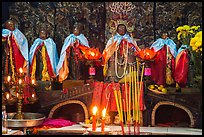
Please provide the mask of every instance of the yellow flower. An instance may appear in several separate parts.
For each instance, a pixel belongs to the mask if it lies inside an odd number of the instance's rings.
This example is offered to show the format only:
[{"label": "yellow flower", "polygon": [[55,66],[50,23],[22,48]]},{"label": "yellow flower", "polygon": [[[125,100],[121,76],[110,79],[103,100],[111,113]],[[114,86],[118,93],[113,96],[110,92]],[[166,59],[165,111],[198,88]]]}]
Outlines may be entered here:
[{"label": "yellow flower", "polygon": [[198,47],[192,46],[192,50],[195,51],[197,48]]},{"label": "yellow flower", "polygon": [[192,30],[196,28],[198,26],[192,26],[191,29]]},{"label": "yellow flower", "polygon": [[182,32],[179,32],[177,36],[178,40],[180,40],[180,35],[181,37]]},{"label": "yellow flower", "polygon": [[176,32],[182,31],[183,29],[182,25],[181,27],[180,25],[176,30]]},{"label": "yellow flower", "polygon": [[176,32],[178,33],[177,38],[178,40],[182,42],[182,44],[190,45],[191,46],[193,51],[198,52],[202,51],[202,31],[203,30],[199,31],[200,26],[191,26],[191,27],[188,25],[182,25],[184,26],[180,26],[176,28]]},{"label": "yellow flower", "polygon": [[190,30],[190,26],[186,25],[183,26],[184,30],[190,31],[188,30]]},{"label": "yellow flower", "polygon": [[202,42],[201,41],[197,41],[195,44],[196,47],[200,47],[202,44]]},{"label": "yellow flower", "polygon": [[191,30],[195,29],[193,30],[197,30],[201,27],[199,26],[193,26],[192,25]]},{"label": "yellow flower", "polygon": [[200,31],[194,36],[197,37],[201,37],[202,39],[202,31]]},{"label": "yellow flower", "polygon": [[193,37],[195,38],[191,38],[190,45],[194,45],[196,42],[197,40],[198,42],[199,37]]},{"label": "yellow flower", "polygon": [[190,30],[189,33],[195,34],[193,30]]},{"label": "yellow flower", "polygon": [[201,27],[199,26],[197,26],[196,25],[195,30],[197,30]]}]

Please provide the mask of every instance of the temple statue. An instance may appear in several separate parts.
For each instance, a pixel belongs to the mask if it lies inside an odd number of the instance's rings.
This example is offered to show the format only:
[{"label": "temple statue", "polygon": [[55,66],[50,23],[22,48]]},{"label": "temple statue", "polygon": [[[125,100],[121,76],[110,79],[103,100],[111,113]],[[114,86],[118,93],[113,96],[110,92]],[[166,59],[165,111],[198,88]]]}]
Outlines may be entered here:
[{"label": "temple statue", "polygon": [[56,78],[56,67],[59,60],[58,54],[57,52],[56,45],[52,38],[48,37],[48,34],[46,29],[45,28],[41,28],[39,34],[39,38],[36,39],[30,49],[29,55],[30,69],[30,73],[31,79],[33,79],[39,81],[53,81],[54,78]]},{"label": "temple statue", "polygon": [[[127,75],[128,72],[129,74],[129,67],[134,65],[136,62],[135,52],[137,52],[139,48],[136,43],[133,39],[128,33],[125,24],[118,24],[115,36],[111,37],[108,41],[106,46],[103,52],[103,56],[104,68],[103,73],[104,71],[105,82],[114,82],[116,83],[111,85],[113,91],[115,85],[120,87],[118,82]],[[111,123],[113,124],[117,111],[116,107],[115,100],[112,96],[110,102],[111,106],[109,110],[110,118]],[[112,93],[110,94],[113,96],[114,96]]]},{"label": "temple statue", "polygon": [[59,82],[61,82],[67,79],[75,80],[79,80],[82,79],[83,73],[84,72],[83,67],[83,55],[81,51],[81,50],[77,47],[81,45],[84,46],[89,47],[89,44],[87,38],[82,34],[82,30],[83,28],[81,23],[76,22],[74,25],[73,32],[73,33],[68,36],[65,40],[63,45],[61,51],[59,62],[57,66],[57,75],[59,75]]},{"label": "temple statue", "polygon": [[115,36],[111,37],[108,41],[106,46],[103,52],[104,62],[105,66],[104,67],[104,71],[105,81],[108,81],[113,82],[111,81],[117,82],[122,78],[123,78],[127,70],[128,73],[128,71],[129,65],[133,65],[134,62],[136,62],[135,57],[135,52],[137,52],[139,48],[138,47],[132,37],[128,34],[125,24],[119,24],[117,28],[117,31]]},{"label": "temple statue", "polygon": [[151,80],[155,82],[156,84],[165,86],[167,85],[171,85],[175,83],[173,73],[174,75],[175,65],[175,59],[177,55],[177,52],[176,45],[173,40],[168,37],[167,33],[163,33],[162,36],[162,38],[157,39],[151,46],[150,48],[153,48],[154,50],[157,54],[153,62],[150,63],[151,69]]},{"label": "temple statue", "polygon": [[[114,96],[113,92],[117,86],[122,92],[123,93],[121,93],[123,97],[125,92],[123,86],[124,88],[124,83],[120,84],[119,81],[125,77],[129,72],[129,70],[130,66],[134,66],[136,64],[136,60],[135,53],[138,52],[139,48],[136,42],[130,34],[134,29],[133,25],[134,21],[132,17],[132,9],[134,9],[134,4],[133,6],[131,2],[126,5],[127,7],[123,5],[125,9],[129,6],[131,7],[129,12],[125,12],[127,13],[125,15],[122,8],[117,7],[122,3],[115,3],[109,4],[110,12],[111,10],[110,23],[109,21],[110,27],[110,32],[112,33],[112,37],[108,40],[104,50],[102,54],[103,56],[102,61],[104,66],[103,71],[104,78],[105,84],[102,95],[102,102],[107,101],[104,97],[104,92],[105,92],[109,91],[110,97],[109,103],[107,109],[108,114],[109,112],[110,118],[110,123],[114,125],[115,117],[118,113],[118,109],[117,108],[115,94]],[[115,8],[119,8],[119,12],[115,12]]]},{"label": "temple statue", "polygon": [[3,54],[2,53],[3,62],[2,60],[3,74],[5,76],[9,75],[12,77],[12,81],[16,82],[17,73],[18,73],[20,68],[22,68],[24,72],[28,74],[29,65],[28,60],[28,42],[26,38],[22,32],[17,28],[16,29],[14,21],[10,20],[7,20],[4,25],[4,27],[2,30],[2,44],[3,44],[2,48]]}]

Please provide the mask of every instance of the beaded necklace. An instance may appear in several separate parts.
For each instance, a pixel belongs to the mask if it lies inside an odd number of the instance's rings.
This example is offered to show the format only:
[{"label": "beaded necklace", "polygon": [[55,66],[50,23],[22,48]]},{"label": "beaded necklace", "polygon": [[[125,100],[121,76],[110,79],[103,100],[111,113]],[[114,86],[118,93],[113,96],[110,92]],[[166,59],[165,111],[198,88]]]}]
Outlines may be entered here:
[{"label": "beaded necklace", "polygon": [[[127,42],[126,49],[127,50],[122,50],[126,52],[123,52],[123,59],[124,57],[123,63],[119,63],[118,60],[117,56],[118,57],[117,55],[119,47],[119,45],[118,45],[116,50],[115,53],[115,73],[117,77],[117,78],[121,78],[125,75],[127,66],[128,58],[128,48],[129,44]],[[123,72],[124,73],[120,76],[119,76],[117,67],[118,67],[119,64],[120,66],[124,65]]]}]

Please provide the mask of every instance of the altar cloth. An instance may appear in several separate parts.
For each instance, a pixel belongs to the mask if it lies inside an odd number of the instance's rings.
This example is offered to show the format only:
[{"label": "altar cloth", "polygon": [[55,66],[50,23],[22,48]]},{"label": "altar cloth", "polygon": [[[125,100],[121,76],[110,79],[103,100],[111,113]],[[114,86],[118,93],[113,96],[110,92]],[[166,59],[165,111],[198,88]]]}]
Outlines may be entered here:
[{"label": "altar cloth", "polygon": [[[191,128],[183,127],[140,127],[140,132],[143,133],[149,133],[152,135],[202,135],[202,129]],[[83,135],[87,135],[88,133],[87,128],[81,127],[83,126],[79,124],[75,124],[71,126],[67,126],[59,128],[52,128],[43,130],[39,130],[37,134],[42,135],[52,135],[56,134],[61,135],[69,135],[74,134]],[[121,133],[121,127],[116,125],[106,125],[106,127],[110,128],[112,136],[113,135],[120,135]],[[135,127],[131,126],[131,130],[132,132],[134,131],[133,128]],[[125,131],[127,131],[127,129],[129,128],[125,127]]]}]

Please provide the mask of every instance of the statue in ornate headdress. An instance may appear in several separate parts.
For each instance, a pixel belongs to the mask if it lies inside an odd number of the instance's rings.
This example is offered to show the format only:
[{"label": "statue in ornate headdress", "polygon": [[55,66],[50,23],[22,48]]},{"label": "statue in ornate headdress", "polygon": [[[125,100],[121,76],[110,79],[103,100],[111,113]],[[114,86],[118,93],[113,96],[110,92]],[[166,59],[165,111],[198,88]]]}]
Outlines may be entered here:
[{"label": "statue in ornate headdress", "polygon": [[168,37],[167,33],[163,33],[162,36],[162,38],[157,39],[151,46],[150,48],[153,48],[154,50],[157,54],[153,62],[149,63],[151,64],[151,80],[155,82],[156,84],[161,85],[170,85],[174,84],[174,77],[173,77],[175,66],[175,59],[177,55],[177,52],[176,45],[173,40]]},{"label": "statue in ornate headdress", "polygon": [[73,33],[68,36],[65,40],[63,45],[61,51],[59,62],[57,66],[57,75],[59,75],[59,82],[61,82],[67,79],[72,79],[77,80],[82,79],[82,74],[84,71],[82,67],[83,67],[83,63],[82,63],[81,59],[83,59],[83,54],[79,48],[80,45],[83,46],[89,47],[89,44],[87,39],[81,32],[83,28],[82,24],[77,22],[74,24]]},{"label": "statue in ornate headdress", "polygon": [[30,67],[30,71],[31,79],[33,79],[39,81],[53,81],[53,80],[56,76],[56,67],[59,59],[57,51],[56,45],[52,38],[48,37],[48,34],[46,29],[45,28],[41,28],[39,34],[39,38],[36,39],[30,49],[29,56]]},{"label": "statue in ornate headdress", "polygon": [[2,30],[2,41],[3,47],[2,45],[3,55],[3,62],[2,60],[3,74],[4,76],[9,75],[11,75],[12,79],[12,81],[16,81],[17,73],[21,67],[25,73],[26,71],[28,75],[29,62],[28,64],[28,42],[26,38],[22,32],[17,28],[16,29],[14,21],[10,20],[7,20],[4,25],[4,27]]},{"label": "statue in ornate headdress", "polygon": [[108,111],[110,115],[110,119],[112,124],[113,124],[117,110],[115,98],[113,92],[115,87],[120,87],[119,80],[121,80],[129,71],[129,66],[133,66],[135,64],[136,60],[135,53],[140,50],[139,49],[135,40],[131,37],[129,33],[131,33],[134,29],[134,25],[133,25],[135,20],[132,16],[131,12],[134,8],[135,6],[130,2],[114,2],[109,6],[111,13],[112,11],[112,17],[110,20],[109,24],[110,28],[110,32],[114,35],[109,39],[103,52],[103,62],[104,66],[103,71],[105,82],[113,82],[109,91],[110,95],[110,99],[109,104]]},{"label": "statue in ornate headdress", "polygon": [[[140,49],[137,45],[136,41],[128,34],[134,30],[133,24],[133,20],[135,20],[130,16],[131,10],[135,8],[132,4],[124,2],[119,2],[114,4],[110,5],[110,8],[114,15],[113,15],[111,20],[110,23],[111,28],[110,30],[114,35],[109,39],[103,52],[104,74],[106,82],[107,81],[113,81],[117,82],[122,78],[123,78],[127,70],[128,66],[135,62],[135,57],[134,53]],[[121,6],[126,8],[118,9],[117,10],[117,6],[121,7]],[[129,9],[130,11],[126,10]],[[132,24],[131,26],[129,25]]]}]

